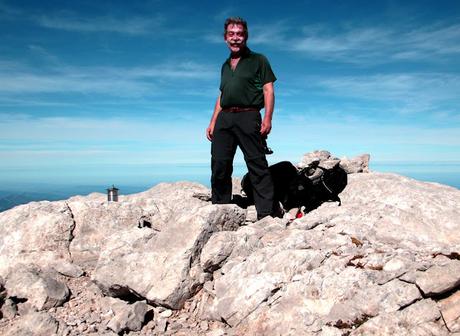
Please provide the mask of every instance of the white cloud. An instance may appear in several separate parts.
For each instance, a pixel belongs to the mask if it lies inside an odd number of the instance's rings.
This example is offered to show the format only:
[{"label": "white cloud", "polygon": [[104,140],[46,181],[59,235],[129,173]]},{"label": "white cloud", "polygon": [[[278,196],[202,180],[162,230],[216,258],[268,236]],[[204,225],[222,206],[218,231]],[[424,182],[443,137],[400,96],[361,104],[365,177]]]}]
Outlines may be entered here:
[{"label": "white cloud", "polygon": [[53,29],[90,33],[95,32],[110,32],[135,35],[142,34],[151,34],[152,39],[153,38],[158,35],[158,30],[164,21],[161,16],[157,15],[152,18],[140,17],[118,18],[112,16],[90,17],[78,17],[71,13],[61,13],[60,15],[52,16],[45,15],[36,17],[34,19],[40,26]]},{"label": "white cloud", "polygon": [[397,73],[393,74],[381,74],[373,75],[325,77],[311,76],[303,79],[309,89],[313,88],[317,91],[319,95],[358,99],[357,102],[362,102],[364,101],[377,103],[383,106],[387,106],[392,105],[394,111],[401,113],[420,113],[429,112],[438,113],[440,109],[446,109],[451,112],[451,116],[456,114],[458,116],[460,113],[457,109],[453,109],[452,106],[459,106],[460,102],[460,76],[455,74],[435,73]]},{"label": "white cloud", "polygon": [[458,161],[458,149],[460,145],[460,128],[458,124],[442,128],[433,128],[410,123],[405,124],[366,120],[365,118],[356,118],[347,122],[345,117],[333,119],[326,117],[329,113],[320,111],[316,116],[303,117],[296,112],[291,118],[290,112],[283,117],[279,117],[274,121],[272,133],[269,137],[269,144],[275,151],[274,161],[285,160],[294,160],[300,157],[303,153],[319,149],[326,149],[339,156],[352,156],[370,152],[373,161],[403,161],[407,162],[414,161],[430,162],[439,161]]},{"label": "white cloud", "polygon": [[0,94],[4,96],[14,94],[21,95],[33,93],[67,93],[104,94],[122,97],[135,97],[160,95],[168,89],[182,87],[189,80],[193,80],[195,86],[216,78],[218,74],[212,66],[189,61],[185,61],[176,64],[168,63],[151,66],[125,68],[119,67],[78,67],[58,66],[50,68],[49,71],[31,69],[24,67],[20,68],[16,66],[13,70],[8,63],[4,64],[0,63]]},{"label": "white cloud", "polygon": [[427,60],[433,62],[439,62],[441,57],[453,57],[460,53],[460,24],[444,25],[439,24],[423,27],[364,27],[357,28],[352,26],[338,27],[334,30],[328,25],[303,26],[297,34],[294,26],[285,21],[280,24],[273,23],[257,27],[260,38],[255,34],[256,38],[252,42],[257,44],[265,44],[279,49],[302,53],[317,59],[350,63],[361,65],[383,64],[399,60]]}]

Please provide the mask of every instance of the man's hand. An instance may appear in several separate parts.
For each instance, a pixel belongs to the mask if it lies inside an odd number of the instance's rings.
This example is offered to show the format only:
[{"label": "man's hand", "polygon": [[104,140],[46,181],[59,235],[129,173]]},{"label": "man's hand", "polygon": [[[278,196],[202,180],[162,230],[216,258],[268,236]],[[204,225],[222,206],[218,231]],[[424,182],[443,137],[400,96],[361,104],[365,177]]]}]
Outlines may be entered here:
[{"label": "man's hand", "polygon": [[272,126],[271,122],[270,120],[266,120],[264,119],[261,126],[260,132],[262,136],[266,136],[270,133]]},{"label": "man's hand", "polygon": [[214,128],[214,124],[210,124],[206,130],[206,136],[209,141],[212,141],[213,134]]},{"label": "man's hand", "polygon": [[220,113],[222,109],[220,105],[221,94],[219,94],[216,101],[213,114],[211,118],[210,124],[206,130],[206,136],[209,141],[212,141],[214,129],[216,122],[218,114]]},{"label": "man's hand", "polygon": [[260,132],[262,136],[266,136],[270,133],[272,126],[272,118],[274,107],[274,87],[273,82],[268,82],[263,86],[264,102],[265,114],[262,123]]}]

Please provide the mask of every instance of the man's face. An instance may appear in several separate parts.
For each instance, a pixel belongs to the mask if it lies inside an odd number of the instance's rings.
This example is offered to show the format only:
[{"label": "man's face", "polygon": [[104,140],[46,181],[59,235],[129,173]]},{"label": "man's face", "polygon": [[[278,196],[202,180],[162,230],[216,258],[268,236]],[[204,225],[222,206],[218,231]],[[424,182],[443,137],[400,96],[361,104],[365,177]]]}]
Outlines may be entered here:
[{"label": "man's face", "polygon": [[246,46],[246,34],[245,34],[243,26],[240,24],[229,24],[226,31],[225,37],[224,37],[228,47],[230,50],[232,54],[236,54],[243,50]]}]

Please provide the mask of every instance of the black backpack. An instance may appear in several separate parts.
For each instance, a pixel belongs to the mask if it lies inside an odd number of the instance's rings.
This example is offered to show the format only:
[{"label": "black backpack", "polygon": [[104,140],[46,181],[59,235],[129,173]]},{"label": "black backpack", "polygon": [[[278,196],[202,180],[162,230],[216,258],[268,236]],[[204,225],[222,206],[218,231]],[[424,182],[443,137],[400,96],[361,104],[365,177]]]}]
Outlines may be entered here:
[{"label": "black backpack", "polygon": [[[286,211],[295,208],[305,207],[305,213],[317,208],[325,201],[337,201],[341,206],[341,201],[338,195],[343,191],[347,184],[347,173],[343,170],[338,163],[329,168],[321,167],[317,161],[305,168],[298,170],[291,162],[283,161],[270,166],[269,169],[274,183],[275,199],[281,203]],[[253,193],[252,184],[247,173],[243,178],[241,183],[242,189],[247,196],[249,203],[253,203]]]}]

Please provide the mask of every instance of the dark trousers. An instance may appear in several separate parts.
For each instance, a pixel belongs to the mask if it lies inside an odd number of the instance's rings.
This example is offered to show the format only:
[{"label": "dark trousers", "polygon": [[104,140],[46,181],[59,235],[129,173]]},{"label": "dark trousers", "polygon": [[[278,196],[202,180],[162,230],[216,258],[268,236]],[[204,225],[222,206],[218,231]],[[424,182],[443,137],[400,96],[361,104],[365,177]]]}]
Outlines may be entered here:
[{"label": "dark trousers", "polygon": [[253,188],[254,201],[259,218],[273,213],[274,191],[272,179],[270,174],[260,133],[261,121],[261,114],[257,111],[248,111],[235,113],[222,111],[218,115],[213,133],[211,152],[212,158],[211,163],[212,175],[211,179],[212,195],[212,204],[225,204],[231,202],[232,192],[232,183],[233,161],[237,146],[242,150]]}]

